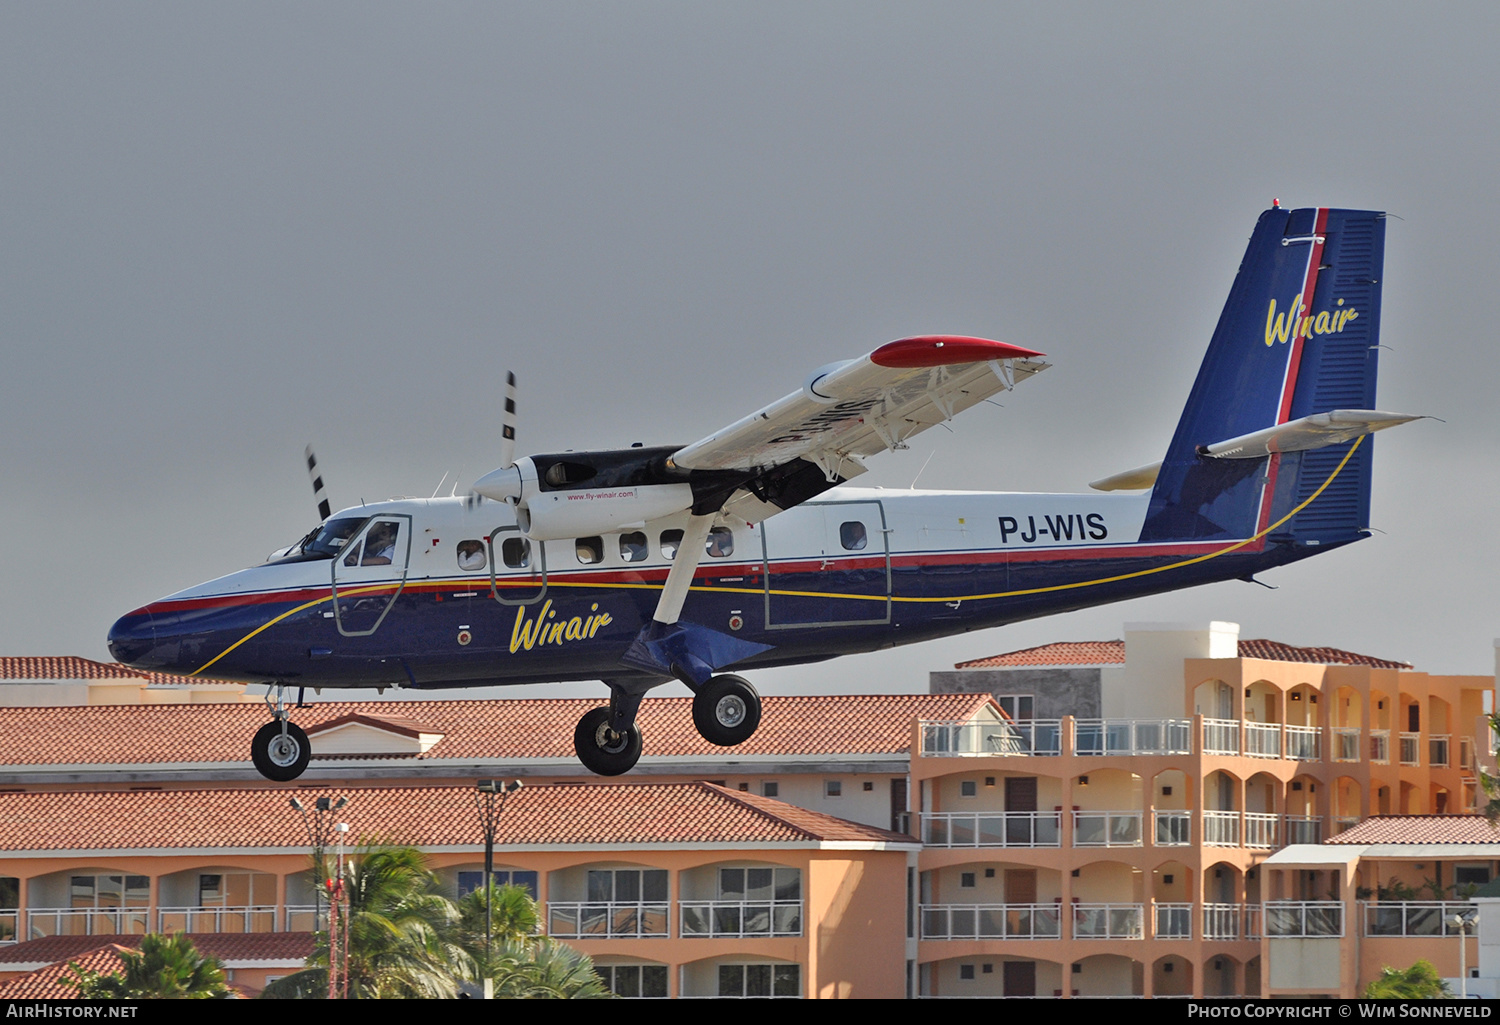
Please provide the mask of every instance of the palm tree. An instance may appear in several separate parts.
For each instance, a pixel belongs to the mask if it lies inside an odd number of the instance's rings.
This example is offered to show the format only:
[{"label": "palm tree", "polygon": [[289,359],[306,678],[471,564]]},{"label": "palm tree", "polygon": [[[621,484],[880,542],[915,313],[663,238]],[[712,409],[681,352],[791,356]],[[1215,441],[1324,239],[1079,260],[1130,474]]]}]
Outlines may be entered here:
[{"label": "palm tree", "polygon": [[614,997],[594,970],[591,958],[546,936],[525,940],[510,940],[503,944],[492,965],[495,997],[519,999],[606,999]]},{"label": "palm tree", "polygon": [[1451,997],[1451,992],[1430,962],[1424,959],[1416,962],[1409,969],[1399,970],[1387,966],[1383,967],[1381,976],[1367,985],[1363,997],[1375,999],[1437,999]]},{"label": "palm tree", "polygon": [[[520,940],[533,935],[538,931],[540,916],[536,903],[524,887],[513,885],[492,885],[488,894],[482,889],[475,889],[458,900],[462,938],[471,951],[484,950],[488,936],[498,943],[508,940]],[[493,913],[487,921],[486,911],[491,908]]]},{"label": "palm tree", "polygon": [[143,936],[139,952],[123,951],[119,955],[123,963],[123,971],[109,976],[83,970],[75,963],[68,965],[73,978],[65,980],[78,989],[80,999],[204,999],[223,998],[231,995],[219,961],[201,956],[187,936],[181,933],[168,935],[150,934]]}]

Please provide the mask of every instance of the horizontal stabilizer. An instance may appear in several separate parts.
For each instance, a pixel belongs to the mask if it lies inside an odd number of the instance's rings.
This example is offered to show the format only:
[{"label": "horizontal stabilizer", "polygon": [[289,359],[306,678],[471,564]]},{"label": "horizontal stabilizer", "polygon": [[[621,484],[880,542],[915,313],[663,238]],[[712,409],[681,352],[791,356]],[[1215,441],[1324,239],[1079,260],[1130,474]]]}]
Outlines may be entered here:
[{"label": "horizontal stabilizer", "polygon": [[1271,454],[1309,450],[1344,443],[1361,436],[1426,417],[1369,410],[1334,410],[1311,415],[1259,431],[1200,447],[1198,454],[1220,459],[1258,459]]}]

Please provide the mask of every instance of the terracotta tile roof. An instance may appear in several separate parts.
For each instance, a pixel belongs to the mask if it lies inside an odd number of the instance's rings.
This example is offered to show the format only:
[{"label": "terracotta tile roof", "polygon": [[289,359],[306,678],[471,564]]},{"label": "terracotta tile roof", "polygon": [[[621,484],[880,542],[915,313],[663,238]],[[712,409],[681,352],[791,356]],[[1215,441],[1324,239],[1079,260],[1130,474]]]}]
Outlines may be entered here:
[{"label": "terracotta tile roof", "polygon": [[113,943],[99,944],[100,937],[83,937],[90,941],[91,949],[71,956],[65,961],[61,961],[0,984],[0,1000],[65,1000],[78,999],[77,990],[62,980],[74,977],[69,965],[75,963],[82,969],[104,974],[114,974],[124,969],[120,953],[131,948]]},{"label": "terracotta tile roof", "polygon": [[[14,767],[83,764],[163,765],[173,763],[233,762],[249,765],[249,740],[268,718],[259,704],[217,704],[19,707],[0,707],[0,735],[6,738],[4,764]],[[305,729],[352,715],[400,716],[446,736],[418,759],[550,759],[574,761],[572,738],[577,719],[600,701],[587,699],[364,702],[322,702],[294,713],[293,720]],[[908,751],[912,718],[962,720],[993,699],[987,695],[933,694],[766,697],[761,727],[751,740],[733,749],[733,756],[892,755]],[[645,740],[646,760],[666,756],[724,759],[727,751],[699,738],[691,722],[691,698],[647,698],[638,719]]]},{"label": "terracotta tile roof", "polygon": [[[1124,640],[1107,641],[1058,642],[955,664],[955,669],[1061,666],[1085,666],[1123,664],[1126,660]],[[1328,647],[1299,647],[1268,639],[1240,639],[1237,651],[1239,657],[1275,661],[1337,665],[1359,665],[1377,668],[1410,669],[1410,664]]]},{"label": "terracotta tile roof", "polygon": [[[702,782],[645,784],[552,784],[524,787],[510,797],[501,816],[497,843],[504,845],[739,843],[750,845],[828,841],[912,842],[912,838]],[[107,792],[21,792],[0,794],[0,851],[268,848],[307,849],[308,841],[302,817],[289,806],[289,797],[299,794],[305,802],[331,792],[326,788],[246,789]],[[481,845],[473,788],[469,786],[338,788],[350,801],[338,819],[349,822],[352,834],[427,847]]]},{"label": "terracotta tile roof", "polygon": [[327,720],[307,727],[306,731],[310,737],[349,724],[361,724],[411,737],[416,737],[422,734],[444,733],[441,729],[408,717],[389,715],[379,715],[362,712],[353,712],[334,719]]},{"label": "terracotta tile roof", "polygon": [[[189,933],[197,950],[225,962],[305,959],[313,951],[314,935],[308,932],[277,932],[273,933]],[[6,970],[6,965],[64,962],[101,946],[113,944],[126,948],[138,947],[141,935],[111,935],[69,936],[63,935],[39,938],[0,948],[0,971]]]},{"label": "terracotta tile roof", "polygon": [[1328,845],[1420,844],[1500,844],[1500,831],[1480,815],[1403,815],[1371,817],[1325,841]]},{"label": "terracotta tile roof", "polygon": [[22,657],[0,657],[0,680],[80,680],[131,679],[139,681],[148,678],[146,674],[115,663],[103,663],[75,656],[26,656]]}]

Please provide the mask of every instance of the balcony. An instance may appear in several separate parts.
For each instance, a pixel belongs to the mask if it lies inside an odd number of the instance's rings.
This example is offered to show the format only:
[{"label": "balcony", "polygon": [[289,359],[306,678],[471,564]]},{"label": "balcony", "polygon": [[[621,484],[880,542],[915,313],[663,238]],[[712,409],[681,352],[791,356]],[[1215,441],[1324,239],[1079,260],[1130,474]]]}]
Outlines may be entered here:
[{"label": "balcony", "polygon": [[1277,839],[1278,816],[1271,813],[1261,813],[1247,812],[1244,817],[1245,823],[1245,846],[1251,848],[1272,849],[1278,846]]},{"label": "balcony", "polygon": [[19,912],[15,910],[0,910],[0,945],[14,944],[18,941],[19,919]]},{"label": "balcony", "polygon": [[1061,750],[1061,729],[1059,720],[1026,720],[1014,722],[963,722],[922,720],[920,724],[920,755],[931,757],[1057,756]]},{"label": "balcony", "polygon": [[157,916],[159,932],[220,933],[267,933],[276,931],[276,907],[272,905],[237,907],[160,907]]},{"label": "balcony", "polygon": [[797,937],[803,934],[803,914],[802,901],[681,901],[680,936],[684,938],[718,938]]},{"label": "balcony", "polygon": [[1075,753],[1081,756],[1181,755],[1191,753],[1191,721],[1183,719],[1080,719],[1075,721],[1074,733]]},{"label": "balcony", "polygon": [[1342,937],[1344,933],[1343,924],[1344,905],[1339,902],[1315,901],[1269,901],[1264,904],[1267,935],[1274,938]]},{"label": "balcony", "polygon": [[1072,908],[1072,935],[1074,939],[1123,940],[1143,938],[1144,907],[1140,904],[1113,904],[1075,903]]},{"label": "balcony", "polygon": [[922,818],[922,842],[930,847],[970,847],[1019,848],[1060,847],[1060,814],[1056,812],[996,812],[992,813],[925,813]]},{"label": "balcony", "polygon": [[1158,939],[1192,939],[1191,914],[1193,905],[1189,903],[1165,903],[1159,902],[1154,905],[1154,936]]},{"label": "balcony", "polygon": [[1142,847],[1142,812],[1087,811],[1074,811],[1073,816],[1073,847]]},{"label": "balcony", "polygon": [[1225,720],[1204,718],[1202,721],[1203,735],[1202,745],[1203,753],[1213,755],[1236,755],[1240,754],[1239,737],[1241,723],[1236,720]]},{"label": "balcony", "polygon": [[1447,734],[1429,736],[1429,764],[1433,767],[1448,767],[1451,735]]},{"label": "balcony", "polygon": [[1389,764],[1390,760],[1389,742],[1390,738],[1389,730],[1370,730],[1370,761],[1375,764]]},{"label": "balcony", "polygon": [[1204,845],[1215,847],[1240,847],[1239,832],[1239,813],[1234,811],[1217,811],[1205,810],[1203,813]]},{"label": "balcony", "polygon": [[1244,754],[1249,757],[1272,759],[1278,759],[1282,756],[1281,741],[1281,728],[1279,724],[1265,724],[1247,721],[1244,725],[1245,735],[1245,747]]},{"label": "balcony", "polygon": [[1192,813],[1187,811],[1153,811],[1154,827],[1154,845],[1159,847],[1172,846],[1191,846],[1190,840]]},{"label": "balcony", "polygon": [[1316,727],[1286,725],[1284,729],[1285,739],[1285,754],[1288,759],[1303,761],[1317,761],[1321,759],[1320,747],[1321,731]]},{"label": "balcony", "polygon": [[1320,817],[1312,816],[1299,816],[1285,815],[1286,844],[1321,844],[1322,821]]},{"label": "balcony", "polygon": [[920,907],[922,939],[994,939],[998,940],[1059,939],[1061,935],[1061,916],[1058,904],[981,904],[977,905],[924,905]]},{"label": "balcony", "polygon": [[1476,905],[1468,902],[1403,902],[1399,903],[1363,903],[1364,915],[1364,936],[1369,937],[1423,937],[1458,936],[1461,931],[1448,920],[1455,916],[1472,916],[1476,911]]},{"label": "balcony", "polygon": [[1418,766],[1420,762],[1419,755],[1420,733],[1408,732],[1401,732],[1399,736],[1399,761],[1402,766]]},{"label": "balcony", "polygon": [[1341,763],[1357,763],[1360,759],[1360,732],[1359,728],[1337,727],[1333,729],[1333,761]]},{"label": "balcony", "polygon": [[667,902],[548,902],[547,907],[547,933],[554,938],[597,939],[667,937],[669,933],[669,911]]},{"label": "balcony", "polygon": [[1252,938],[1249,917],[1250,906],[1232,903],[1205,903],[1203,907],[1203,937],[1208,940],[1236,940]]},{"label": "balcony", "polygon": [[145,934],[150,932],[150,913],[147,907],[129,908],[84,908],[80,909],[36,908],[27,910],[29,937],[34,939],[53,935],[92,935]]}]

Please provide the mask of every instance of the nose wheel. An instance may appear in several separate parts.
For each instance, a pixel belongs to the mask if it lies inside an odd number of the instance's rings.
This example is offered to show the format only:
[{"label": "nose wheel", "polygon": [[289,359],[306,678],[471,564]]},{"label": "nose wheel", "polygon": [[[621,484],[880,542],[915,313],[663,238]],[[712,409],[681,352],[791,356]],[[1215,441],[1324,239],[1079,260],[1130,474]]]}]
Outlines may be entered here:
[{"label": "nose wheel", "polygon": [[584,766],[597,775],[608,776],[621,775],[633,768],[641,756],[643,743],[640,731],[633,721],[619,729],[611,728],[611,708],[601,707],[590,710],[580,720],[575,730],[574,740],[576,753]]},{"label": "nose wheel", "polygon": [[738,745],[749,739],[755,732],[761,720],[761,700],[755,688],[744,678],[731,674],[723,674],[710,679],[708,683],[699,688],[692,705],[693,718],[696,729],[703,738],[713,744],[726,747]]},{"label": "nose wheel", "polygon": [[258,730],[251,743],[251,759],[257,771],[267,779],[279,782],[288,782],[301,776],[309,764],[311,749],[308,737],[302,729],[289,721],[283,719],[266,724]]}]

